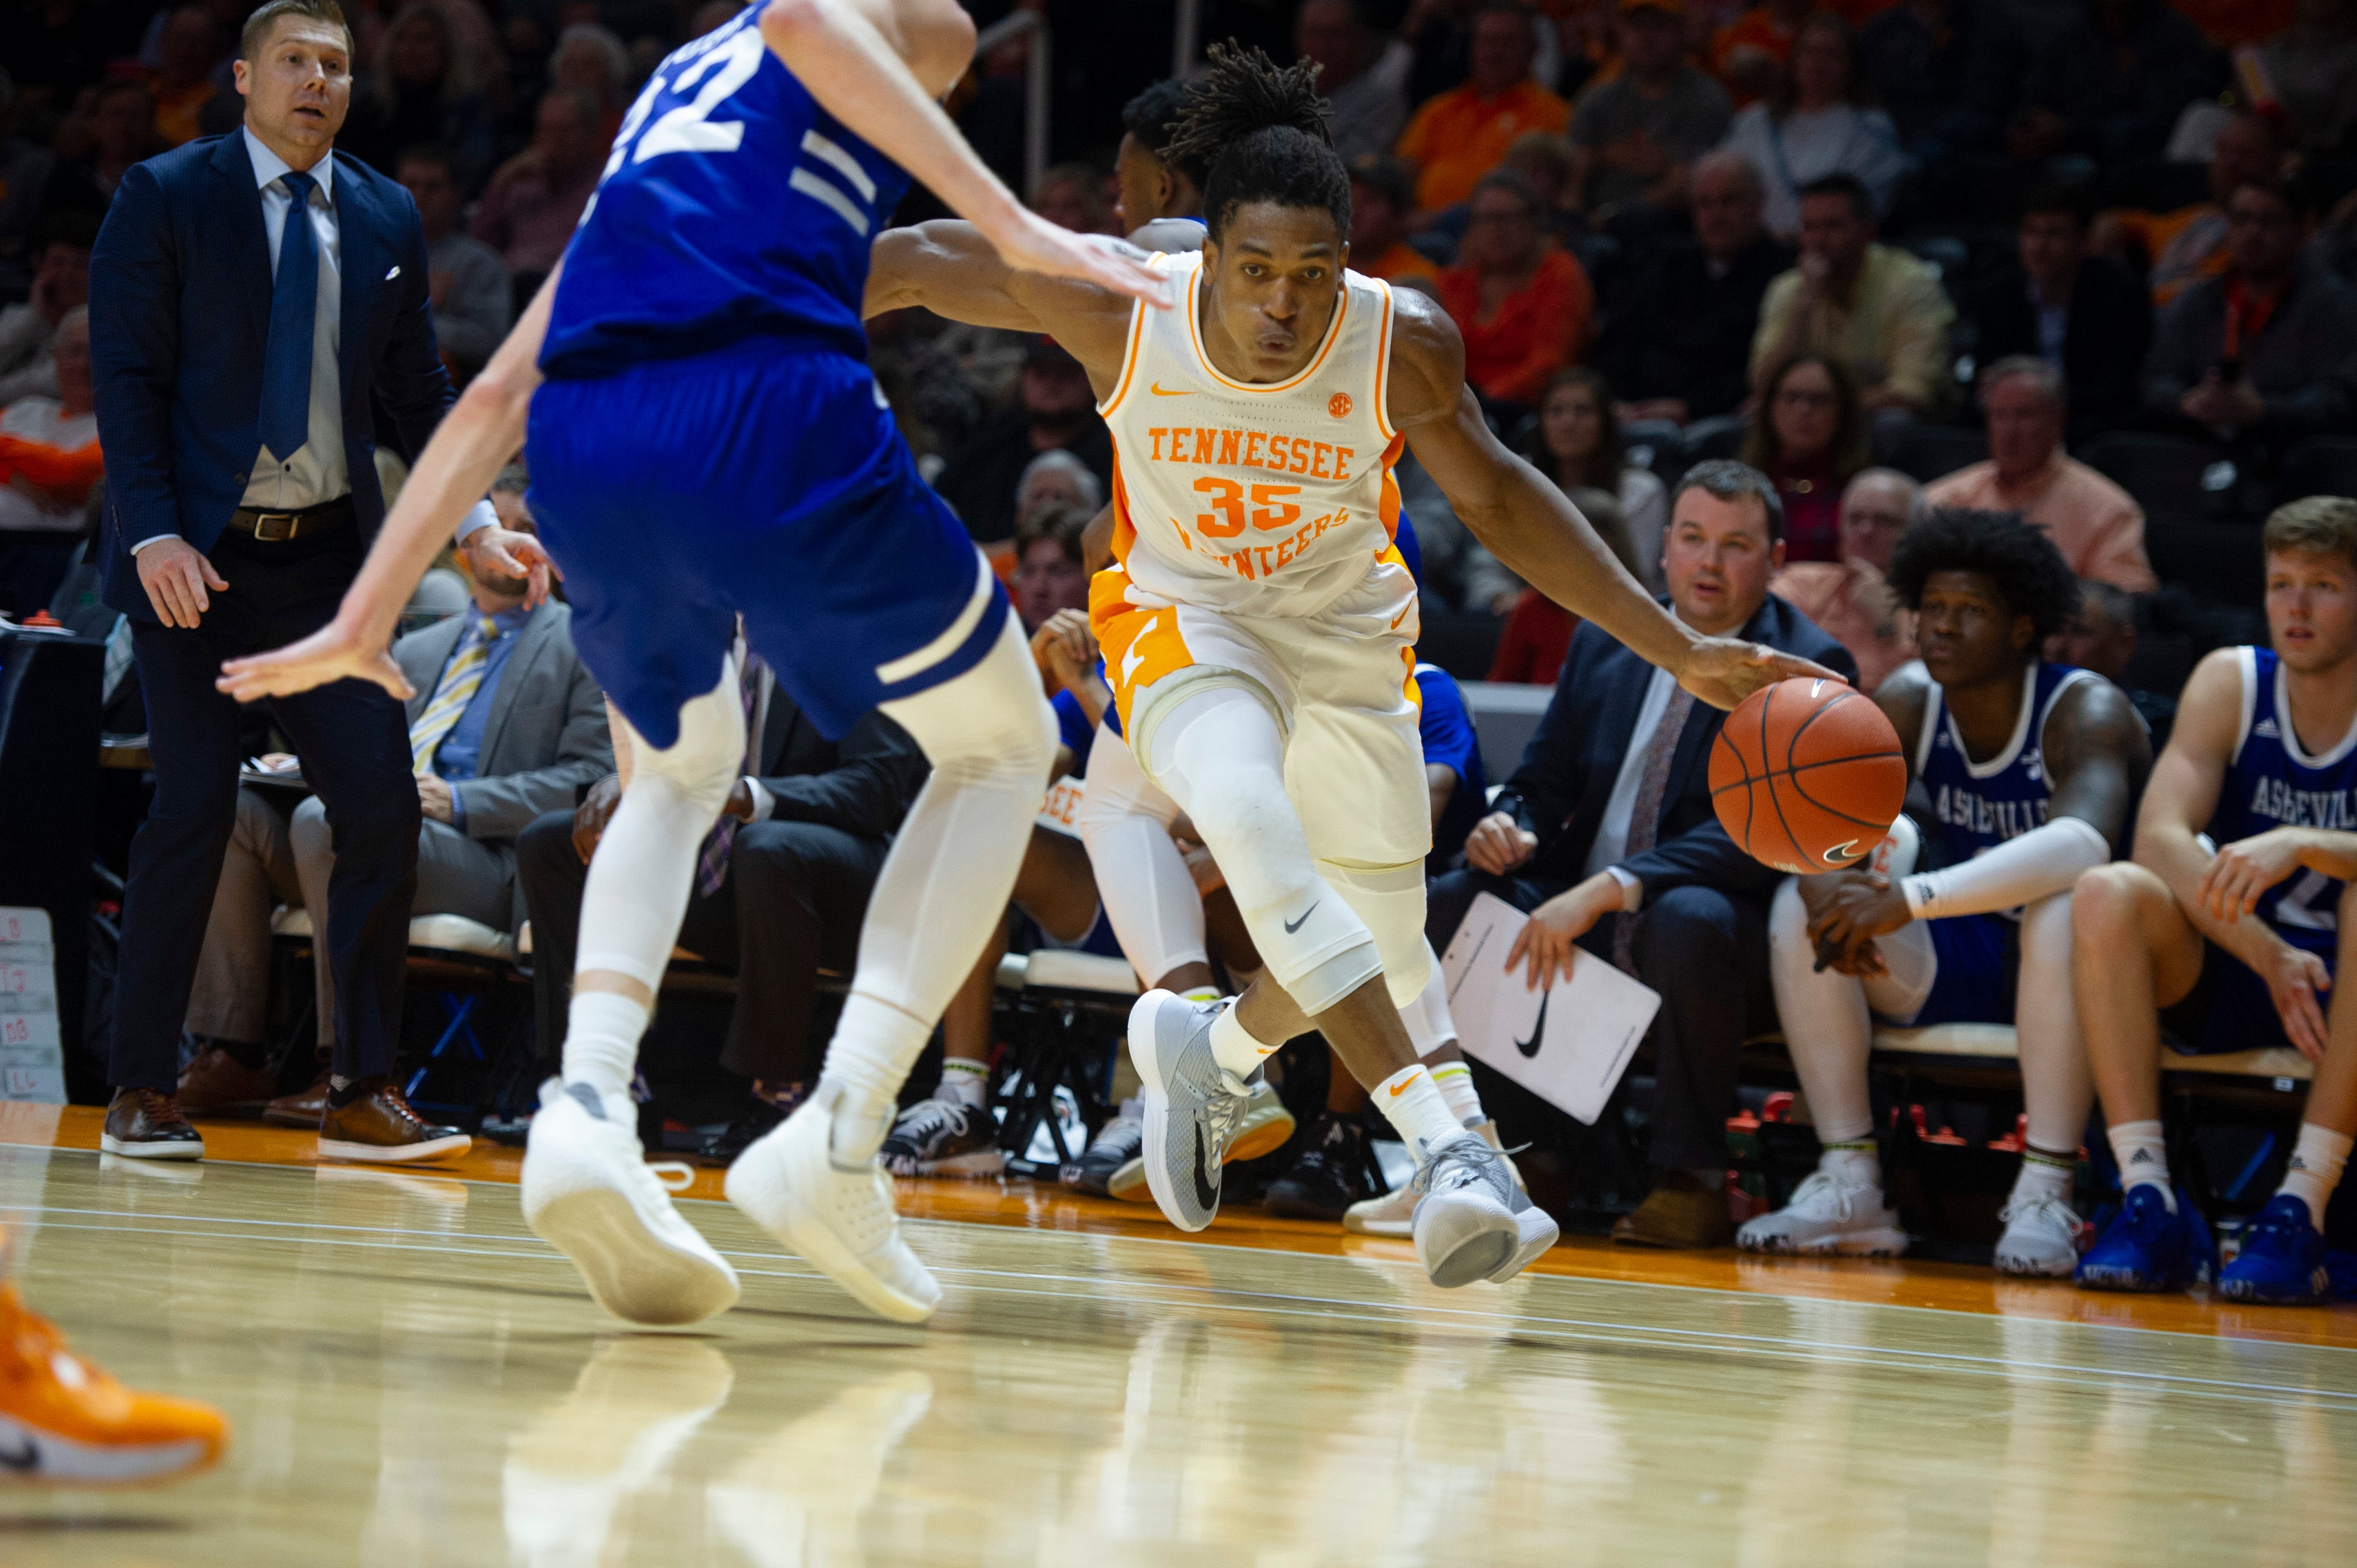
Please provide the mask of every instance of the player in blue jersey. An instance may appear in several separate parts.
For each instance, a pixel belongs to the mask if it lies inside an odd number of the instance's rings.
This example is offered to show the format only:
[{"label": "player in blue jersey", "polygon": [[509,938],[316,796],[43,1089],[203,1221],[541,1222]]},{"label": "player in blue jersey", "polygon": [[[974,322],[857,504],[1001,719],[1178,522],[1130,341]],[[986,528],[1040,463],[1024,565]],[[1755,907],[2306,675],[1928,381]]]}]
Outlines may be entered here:
[{"label": "player in blue jersey", "polygon": [[714,824],[743,764],[746,710],[729,650],[737,620],[789,692],[832,735],[878,706],[914,735],[934,766],[871,898],[850,996],[813,1097],[731,1169],[727,1194],[759,1223],[882,1315],[915,1322],[933,1310],[939,1287],[899,1236],[888,1180],[874,1165],[902,1080],[1006,903],[1047,776],[1055,732],[1018,625],[967,534],[918,476],[866,365],[861,308],[872,241],[914,176],[974,224],[1005,263],[1163,305],[1161,281],[1130,258],[1029,214],[979,162],[935,102],[970,61],[974,27],[954,0],[769,0],[676,51],[659,67],[622,123],[598,190],[560,265],[426,449],[334,622],[304,643],[227,667],[222,689],[249,699],[355,676],[407,693],[384,650],[399,607],[457,516],[528,435],[541,543],[511,535],[494,541],[522,562],[554,560],[571,590],[576,643],[614,704],[625,792],[589,870],[561,1078],[544,1086],[522,1173],[526,1219],[576,1262],[601,1305],[637,1323],[693,1323],[737,1299],[734,1272],[674,1210],[642,1160],[629,1090],[638,1047],[695,873],[728,849]]},{"label": "player in blue jersey", "polygon": [[2269,648],[2222,649],[2205,657],[2186,685],[2169,743],[2156,768],[2136,825],[2134,863],[2103,867],[2082,882],[2074,912],[2077,1004],[2125,1192],[2121,1210],[2081,1263],[2079,1283],[2099,1289],[2169,1290],[2193,1283],[2214,1262],[2201,1218],[2170,1184],[2160,1115],[2161,1011],[2182,1041],[2206,1052],[2291,1047],[2318,1064],[2282,1187],[2244,1235],[2241,1253],[2219,1278],[2220,1294],[2243,1302],[2319,1301],[2327,1292],[2322,1218],[2357,1133],[2357,1004],[2332,984],[2357,927],[2357,501],[2319,496],[2280,507],[2265,526]]},{"label": "player in blue jersey", "polygon": [[1936,509],[1905,534],[1888,577],[1900,600],[1918,615],[1921,663],[1892,673],[1873,694],[1908,747],[1911,777],[1932,799],[1933,822],[1926,825],[1944,868],[1887,877],[1863,869],[1795,878],[1781,887],[1770,913],[1771,972],[1781,1020],[1824,1147],[1820,1165],[1783,1208],[1743,1225],[1737,1240],[1745,1250],[1882,1255],[1903,1251],[1908,1239],[1884,1200],[1867,1075],[1872,1017],[1900,1026],[1966,1022],[2016,1025],[2029,1143],[1994,1259],[2009,1274],[2067,1276],[2077,1261],[2078,1219],[2069,1204],[2071,1180],[2093,1097],[2069,984],[2072,887],[2083,872],[2108,861],[2127,832],[2129,806],[2150,765],[2149,737],[2123,692],[2092,672],[2042,661],[2040,649],[2077,608],[2079,585],[2050,537],[2015,514]]}]

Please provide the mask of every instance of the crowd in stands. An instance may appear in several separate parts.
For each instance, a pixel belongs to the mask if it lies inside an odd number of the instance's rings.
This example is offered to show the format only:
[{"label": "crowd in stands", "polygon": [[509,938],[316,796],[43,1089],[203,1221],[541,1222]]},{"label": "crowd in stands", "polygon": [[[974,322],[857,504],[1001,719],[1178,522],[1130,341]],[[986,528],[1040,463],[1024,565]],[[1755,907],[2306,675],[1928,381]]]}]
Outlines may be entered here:
[{"label": "crowd in stands", "polygon": [[[2231,5],[2111,0],[1300,0],[1274,40],[1323,65],[1333,136],[1351,172],[1353,266],[1436,298],[1464,338],[1468,379],[1500,436],[1581,508],[1624,566],[1693,626],[1763,639],[1838,668],[1886,702],[1929,703],[1919,615],[1957,621],[1967,588],[2027,627],[1980,684],[2016,691],[2039,651],[2092,671],[2142,722],[2140,759],[2165,740],[2186,669],[2214,648],[2261,640],[2262,521],[2357,473],[2357,3],[2302,0],[2276,30],[2249,37]],[[1719,1185],[1740,1047],[1802,989],[1862,993],[1878,1015],[1915,1017],[1846,953],[1841,985],[1770,961],[1773,931],[1823,928],[1717,831],[1702,761],[1719,716],[1522,583],[1480,546],[1408,455],[1399,462],[1426,617],[1477,623],[1489,678],[1557,688],[1539,736],[1492,804],[1453,682],[1425,681],[1437,823],[1430,940],[1443,949],[1473,891],[1508,896],[1560,956],[1590,942],[1665,994],[1654,1037],[1653,1194],[1617,1234],[1639,1245],[1719,1245],[1732,1239]],[[132,164],[237,122],[235,5],[25,0],[0,77],[0,613],[45,605],[103,497],[85,309],[92,239]],[[339,145],[408,189],[428,244],[435,334],[455,381],[477,372],[567,243],[636,89],[666,49],[726,22],[734,5],[363,0],[351,8],[359,85]],[[533,929],[542,1053],[555,1052],[585,865],[627,776],[554,603],[536,611],[465,560],[468,607],[403,639],[424,815],[418,910]],[[880,715],[826,742],[754,660],[746,775],[699,876],[681,949],[738,979],[724,1067],[745,1090],[737,1120],[706,1152],[724,1160],[797,1102],[820,973],[842,967],[884,849],[924,777],[913,743]],[[1007,580],[1066,725],[1065,771],[1082,773],[1105,707],[1084,625],[1093,519],[1113,495],[1113,448],[1082,367],[1053,341],[897,313],[869,324],[877,381],[926,472]],[[246,792],[190,1015],[192,1112],[268,1101],[255,1013],[273,907],[318,905],[333,857],[316,816],[278,812]],[[1059,156],[1027,193],[1056,222],[1167,248],[1199,243],[1200,173],[1160,157],[1182,83],[1141,91],[1118,127],[1057,125]],[[1117,951],[1072,836],[1043,824],[1003,939]],[[975,1110],[989,1075],[994,947],[952,1015],[940,1102]],[[1021,40],[980,61],[950,106],[1011,177],[1006,87],[1023,68]],[[1333,1157],[1340,1090],[1293,1186],[1321,1214],[1372,1194],[1370,1162]],[[935,1112],[897,1133],[905,1169],[951,1170],[988,1139],[977,1119]],[[1180,820],[1162,824],[1193,868],[1230,978],[1258,968],[1219,916],[1220,875]],[[1878,1175],[1837,1159],[1815,1197],[1879,1213]],[[2288,548],[2345,558],[2357,535],[2310,526]],[[2125,857],[2134,820],[2117,801],[2089,828]],[[545,724],[500,726],[527,681]],[[1987,726],[1949,697],[1967,746]],[[2052,1196],[2050,1158],[2020,1208]]]}]

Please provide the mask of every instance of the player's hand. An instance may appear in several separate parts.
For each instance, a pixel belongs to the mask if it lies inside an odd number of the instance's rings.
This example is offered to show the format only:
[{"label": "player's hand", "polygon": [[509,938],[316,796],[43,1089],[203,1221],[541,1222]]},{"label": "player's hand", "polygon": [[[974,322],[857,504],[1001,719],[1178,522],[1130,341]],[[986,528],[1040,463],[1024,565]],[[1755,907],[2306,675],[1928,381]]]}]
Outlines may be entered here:
[{"label": "player's hand", "polygon": [[135,558],[138,577],[158,618],[167,627],[194,630],[210,607],[207,590],[226,591],[230,585],[217,572],[209,559],[183,539],[165,539],[140,551]]},{"label": "player's hand", "polygon": [[1046,620],[1032,638],[1031,654],[1043,671],[1061,688],[1071,689],[1092,673],[1099,654],[1097,641],[1084,611],[1070,608],[1060,610]]},{"label": "player's hand", "polygon": [[622,791],[619,776],[610,774],[595,782],[585,795],[575,814],[571,841],[578,857],[585,865],[589,863],[607,826],[620,801]]},{"label": "player's hand", "polygon": [[428,773],[416,779],[422,814],[428,820],[449,825],[454,820],[453,789],[449,783],[437,776]]},{"label": "player's hand", "polygon": [[2204,871],[2197,890],[2197,898],[2214,918],[2230,923],[2253,913],[2264,894],[2299,868],[2307,839],[2306,829],[2282,827],[2228,843],[2218,851]]},{"label": "player's hand", "polygon": [[216,687],[242,703],[303,693],[348,677],[371,682],[404,703],[415,692],[390,654],[388,638],[361,630],[353,621],[341,613],[318,631],[282,649],[225,661]]},{"label": "player's hand", "polygon": [[2322,1061],[2328,1036],[2323,1007],[2319,993],[2330,991],[2333,980],[2321,956],[2277,940],[2273,955],[2260,974],[2267,985],[2288,1039],[2310,1061]]},{"label": "player's hand", "polygon": [[1006,263],[1015,268],[1090,283],[1163,309],[1172,308],[1174,298],[1170,278],[1096,238],[1076,234],[1027,210],[1018,210],[1000,231],[984,230]]},{"label": "player's hand", "polygon": [[1843,676],[1811,660],[1759,644],[1727,638],[1699,638],[1693,643],[1676,673],[1680,685],[1700,700],[1722,710],[1731,710],[1755,691],[1785,679],[1801,678],[1847,683]]},{"label": "player's hand", "polygon": [[465,540],[465,547],[478,565],[479,572],[522,579],[528,584],[523,607],[533,609],[547,598],[553,581],[562,581],[563,575],[536,536],[493,524],[478,530]]},{"label": "player's hand", "polygon": [[1469,835],[1465,847],[1469,865],[1492,875],[1506,875],[1530,860],[1539,843],[1535,835],[1521,828],[1508,813],[1493,811],[1478,822]]},{"label": "player's hand", "polygon": [[1625,908],[1625,895],[1620,882],[1608,872],[1601,872],[1544,903],[1533,912],[1507,955],[1503,967],[1509,972],[1523,967],[1528,990],[1552,986],[1557,974],[1568,981],[1576,960],[1577,944],[1603,917]]}]

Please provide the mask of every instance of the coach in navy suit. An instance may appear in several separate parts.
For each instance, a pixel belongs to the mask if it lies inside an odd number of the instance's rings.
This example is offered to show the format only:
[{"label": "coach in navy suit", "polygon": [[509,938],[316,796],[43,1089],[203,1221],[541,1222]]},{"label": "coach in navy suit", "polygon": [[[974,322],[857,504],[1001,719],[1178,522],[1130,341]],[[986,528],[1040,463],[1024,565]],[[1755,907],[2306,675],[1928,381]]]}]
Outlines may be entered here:
[{"label": "coach in navy suit", "polygon": [[[122,181],[93,252],[90,308],[98,421],[109,469],[102,542],[105,600],[129,617],[149,722],[156,794],[132,849],[109,1069],[115,1088],[102,1146],[121,1155],[196,1158],[203,1145],[174,1101],[179,1036],[206,920],[236,810],[239,711],[213,684],[224,658],[284,645],[329,620],[385,513],[372,457],[380,439],[413,459],[454,397],[430,328],[427,254],[417,211],[404,189],[331,147],[350,102],[350,33],[333,0],[268,0],[246,23],[235,79],[246,101],[242,127],[132,166]],[[339,1091],[384,1139],[393,1158],[413,1118],[392,1086],[420,811],[402,704],[376,686],[348,680],[273,705],[327,811],[337,851],[324,936],[334,977]],[[462,532],[492,521],[484,507]]]},{"label": "coach in navy suit", "polygon": [[[1768,967],[1767,908],[1779,875],[1739,851],[1718,823],[1707,789],[1707,756],[1725,718],[1590,623],[1577,629],[1553,700],[1519,767],[1467,841],[1468,868],[1436,878],[1429,890],[1428,935],[1443,950],[1475,895],[1487,890],[1534,914],[1523,939],[1544,972],[1568,962],[1575,943],[1610,959],[1663,994],[1652,1033],[1656,1080],[1652,1156],[1658,1174],[1653,1194],[1615,1230],[1616,1240],[1663,1246],[1726,1245],[1732,1238],[1720,1181],[1727,1162],[1723,1123],[1733,1109],[1740,1048],[1749,1026],[1773,1027],[1775,1014]],[[1715,460],[1687,473],[1674,498],[1663,563],[1673,611],[1694,629],[1760,642],[1856,678],[1852,655],[1766,586],[1782,559],[1781,503],[1771,483],[1743,464]]]}]

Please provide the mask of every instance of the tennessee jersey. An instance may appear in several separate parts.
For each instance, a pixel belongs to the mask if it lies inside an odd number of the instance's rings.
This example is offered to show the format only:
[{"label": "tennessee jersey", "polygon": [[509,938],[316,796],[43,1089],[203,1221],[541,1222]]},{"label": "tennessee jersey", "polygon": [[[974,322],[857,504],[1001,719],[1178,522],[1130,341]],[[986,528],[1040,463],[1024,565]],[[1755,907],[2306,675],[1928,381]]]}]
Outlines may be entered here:
[{"label": "tennessee jersey", "polygon": [[[2352,791],[2357,791],[2357,730],[2338,738],[2321,757],[2306,752],[2293,728],[2280,660],[2272,650],[2245,646],[2238,650],[2243,682],[2241,730],[2207,832],[2220,845],[2287,825],[2357,832],[2357,809],[2352,809]],[[2338,908],[2342,884],[2304,868],[2265,892],[2255,913],[2289,944],[2332,958],[2336,950]]]},{"label": "tennessee jersey", "polygon": [[762,337],[866,360],[861,312],[872,239],[907,190],[909,177],[829,115],[766,46],[755,5],[718,29],[675,50],[656,70],[621,124],[599,185],[568,248],[540,360],[552,380],[605,376],[634,363],[691,356]]},{"label": "tennessee jersey", "polygon": [[1183,604],[1249,616],[1295,618],[1318,615],[1377,572],[1397,571],[1403,592],[1411,592],[1405,567],[1390,553],[1400,503],[1391,470],[1403,444],[1383,409],[1394,311],[1387,284],[1347,271],[1329,330],[1306,368],[1281,382],[1248,383],[1232,380],[1212,366],[1203,346],[1201,318],[1206,287],[1200,252],[1157,255],[1153,264],[1178,276],[1181,305],[1171,311],[1135,306],[1116,390],[1099,406],[1114,438],[1114,553],[1126,576],[1126,601],[1142,607]]}]

